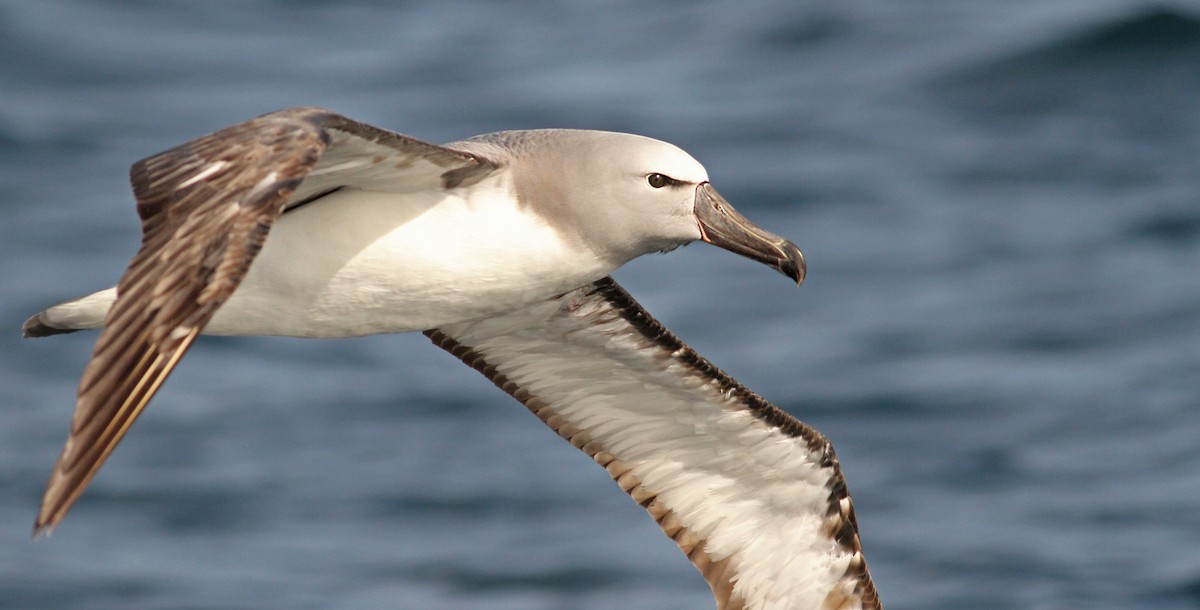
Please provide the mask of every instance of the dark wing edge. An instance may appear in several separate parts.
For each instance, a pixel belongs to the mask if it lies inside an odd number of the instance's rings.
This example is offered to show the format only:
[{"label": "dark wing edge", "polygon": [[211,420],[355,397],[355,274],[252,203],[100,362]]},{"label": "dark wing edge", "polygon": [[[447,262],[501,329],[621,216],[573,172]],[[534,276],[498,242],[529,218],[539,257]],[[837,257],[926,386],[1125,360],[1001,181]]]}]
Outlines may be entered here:
[{"label": "dark wing edge", "polygon": [[[380,166],[388,150],[431,163],[442,175],[442,187],[458,186],[463,177],[491,171],[496,165],[486,159],[377,128],[320,108],[293,108],[273,112],[221,130],[134,163],[130,175],[143,231],[141,246],[117,285],[118,293],[81,380],[69,437],[52,473],[34,527],[34,535],[50,531],[62,518],[209,320],[241,282],[274,222],[295,199],[296,191],[328,147],[351,140],[341,157],[367,157]],[[362,176],[333,169],[315,183],[317,191],[325,192]],[[49,328],[36,316],[24,325],[25,336],[42,336],[70,330]]]},{"label": "dark wing edge", "polygon": [[[650,350],[651,354],[638,362],[654,361],[663,368],[679,365],[704,382],[694,391],[711,393],[714,401],[729,401],[746,410],[764,424],[804,443],[819,459],[819,465],[832,470],[822,529],[851,558],[839,584],[823,600],[821,608],[883,610],[862,551],[853,504],[834,449],[827,438],[745,387],[698,354],[658,322],[609,276],[556,299],[564,304],[559,312],[594,307],[601,311],[592,318],[607,325],[601,333],[635,339],[639,350]],[[659,497],[660,493],[645,486],[625,463],[578,425],[561,416],[553,403],[510,377],[509,367],[490,346],[472,345],[455,338],[455,334],[465,334],[460,327],[425,331],[432,342],[480,373],[527,408],[554,431],[605,469],[620,488],[642,506],[699,570],[708,583],[721,610],[743,609],[746,603],[733,589],[739,574],[728,556],[715,562],[706,550],[706,540],[683,525],[679,517]],[[556,312],[544,326],[556,341],[579,331],[569,327],[553,330]],[[595,356],[622,358],[611,353],[613,341],[591,345]],[[518,342],[518,338],[501,336],[474,340],[485,345]],[[557,376],[562,369],[552,367],[542,375]],[[612,327],[614,318],[623,321]]]}]

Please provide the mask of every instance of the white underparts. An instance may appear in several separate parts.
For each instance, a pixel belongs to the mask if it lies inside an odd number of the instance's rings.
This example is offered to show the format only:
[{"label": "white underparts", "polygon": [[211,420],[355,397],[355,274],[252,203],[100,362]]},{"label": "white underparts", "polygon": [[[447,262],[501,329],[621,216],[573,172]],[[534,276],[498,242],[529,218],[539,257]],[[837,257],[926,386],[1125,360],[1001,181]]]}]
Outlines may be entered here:
[{"label": "white underparts", "polygon": [[[399,194],[343,188],[278,219],[242,283],[205,328],[205,334],[337,337],[415,331],[503,313],[543,300],[609,274],[616,264],[602,260],[582,244],[565,238],[543,218],[529,211],[512,197],[505,181],[497,177],[468,188]],[[116,295],[112,288],[43,311],[42,321],[53,328],[99,328]],[[219,171],[215,164],[205,171]]]},{"label": "white underparts", "polygon": [[206,331],[211,334],[241,334],[334,337],[414,331],[503,313],[553,296],[608,274],[614,265],[600,260],[583,245],[566,240],[542,218],[523,208],[498,179],[470,188],[401,194],[347,189],[336,191],[279,219],[239,288],[217,313]]}]

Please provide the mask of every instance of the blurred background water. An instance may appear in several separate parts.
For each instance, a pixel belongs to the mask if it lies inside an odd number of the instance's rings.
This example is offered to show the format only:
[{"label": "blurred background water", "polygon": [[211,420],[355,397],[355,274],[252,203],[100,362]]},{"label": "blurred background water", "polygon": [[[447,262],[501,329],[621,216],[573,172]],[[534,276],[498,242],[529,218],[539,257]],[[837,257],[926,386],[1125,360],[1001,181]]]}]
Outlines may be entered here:
[{"label": "blurred background water", "polygon": [[887,608],[1198,608],[1200,598],[1200,5],[1136,0],[927,0],[923,2],[511,2],[4,0],[0,2],[0,316],[0,583],[0,609],[712,608],[704,581],[656,526],[589,461],[483,379],[415,335],[326,342],[254,338],[201,340],[54,536],[32,543],[28,537],[37,501],[67,430],[75,388],[95,334],[22,342],[17,328],[36,309],[113,283],[138,244],[139,230],[125,176],[130,162],[220,127],[281,107],[313,104],[436,142],[513,127],[584,127],[636,132],[676,142],[706,164],[716,186],[750,218],[796,241],[810,258],[810,278],[799,291],[766,269],[703,245],[636,261],[616,277],[670,328],[741,381],[832,437],[854,494],[868,562]]}]

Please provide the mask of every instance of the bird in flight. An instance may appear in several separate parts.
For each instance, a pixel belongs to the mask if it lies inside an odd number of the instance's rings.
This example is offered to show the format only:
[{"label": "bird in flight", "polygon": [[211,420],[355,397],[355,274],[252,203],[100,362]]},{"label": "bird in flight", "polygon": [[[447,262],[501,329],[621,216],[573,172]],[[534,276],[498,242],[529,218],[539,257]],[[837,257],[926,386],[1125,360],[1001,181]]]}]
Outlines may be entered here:
[{"label": "bird in flight", "polygon": [[796,246],[743,218],[713,187],[702,164],[671,144],[634,134],[562,129],[495,132],[440,146],[371,126],[320,108],[291,108],[267,114],[208,135],[133,164],[131,179],[143,230],[142,245],[115,287],[48,308],[26,321],[23,334],[34,337],[103,327],[83,374],[68,439],[55,465],[35,523],[35,535],[58,524],[200,333],[325,338],[418,331],[488,378],[569,442],[592,457],[661,527],[705,576],[721,609],[882,608],[862,553],[853,505],[833,447],[824,436],[747,389],[688,347],[650,315],[608,275],[632,258],[701,240],[761,263],[800,283],[806,263]]}]

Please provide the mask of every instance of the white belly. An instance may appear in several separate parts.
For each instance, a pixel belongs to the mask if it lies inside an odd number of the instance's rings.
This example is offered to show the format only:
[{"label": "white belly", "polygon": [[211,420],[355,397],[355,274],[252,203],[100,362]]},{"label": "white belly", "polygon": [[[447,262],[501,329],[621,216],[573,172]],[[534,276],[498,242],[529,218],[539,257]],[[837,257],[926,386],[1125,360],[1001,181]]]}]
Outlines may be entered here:
[{"label": "white belly", "polygon": [[582,245],[571,241],[514,201],[503,186],[487,182],[444,193],[401,194],[353,190],[338,191],[279,219],[239,288],[216,314],[205,331],[210,334],[251,334],[311,337],[338,337],[423,330],[456,322],[491,316],[552,297],[610,273],[615,265],[600,260]]}]

